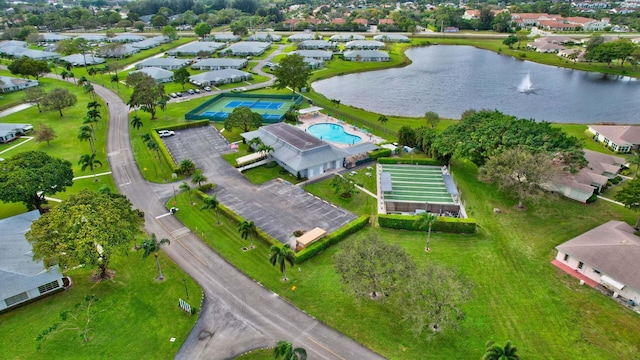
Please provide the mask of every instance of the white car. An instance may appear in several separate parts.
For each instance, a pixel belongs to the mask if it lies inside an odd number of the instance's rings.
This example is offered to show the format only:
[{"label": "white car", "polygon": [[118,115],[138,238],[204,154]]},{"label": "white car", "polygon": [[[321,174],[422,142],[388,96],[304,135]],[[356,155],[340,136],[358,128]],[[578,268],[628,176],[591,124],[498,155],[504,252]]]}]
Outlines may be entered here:
[{"label": "white car", "polygon": [[160,138],[169,137],[175,135],[175,132],[170,130],[160,130],[159,129],[158,134]]}]

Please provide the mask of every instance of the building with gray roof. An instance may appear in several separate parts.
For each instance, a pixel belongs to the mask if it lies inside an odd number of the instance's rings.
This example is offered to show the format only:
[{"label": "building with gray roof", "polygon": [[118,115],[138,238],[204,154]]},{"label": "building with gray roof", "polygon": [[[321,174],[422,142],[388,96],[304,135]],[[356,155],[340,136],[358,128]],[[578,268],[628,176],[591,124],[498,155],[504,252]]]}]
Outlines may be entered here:
[{"label": "building with gray roof", "polygon": [[136,48],[144,50],[144,49],[148,49],[156,47],[164,43],[166,43],[170,41],[169,37],[163,36],[156,36],[142,41],[133,43],[132,46]]},{"label": "building with gray roof", "polygon": [[42,39],[42,41],[47,42],[57,42],[63,40],[70,39],[71,37],[64,35],[49,33],[40,33],[42,34],[38,34]]},{"label": "building with gray roof", "polygon": [[250,73],[234,69],[222,69],[220,70],[215,70],[199,74],[193,75],[189,77],[190,82],[199,86],[212,86],[227,84],[236,82],[245,81],[252,79],[252,74]]},{"label": "building with gray roof", "polygon": [[321,175],[330,170],[342,168],[346,157],[350,155],[347,151],[338,148],[314,136],[286,123],[277,123],[261,127],[257,130],[241,134],[244,139],[248,141],[254,138],[260,138],[265,145],[273,147],[274,151],[271,154],[275,161],[293,175],[311,179]]},{"label": "building with gray roof", "polygon": [[383,42],[372,40],[355,40],[346,43],[345,48],[350,50],[353,49],[357,49],[364,50],[362,49],[371,50],[377,50],[382,49],[386,46]]},{"label": "building with gray roof", "polygon": [[217,34],[212,34],[211,37],[214,40],[228,43],[229,42],[236,42],[241,40],[240,36],[239,36],[232,34],[219,33]]},{"label": "building with gray roof", "polygon": [[0,123],[0,143],[5,143],[13,140],[24,134],[34,128],[29,124],[4,123]]},{"label": "building with gray roof", "polygon": [[303,60],[307,65],[313,69],[318,69],[316,68],[324,67],[324,61],[311,58],[304,58]]},{"label": "building with gray roof", "polygon": [[39,84],[38,80],[33,80],[21,78],[17,78],[5,76],[0,76],[0,81],[3,83],[0,83],[0,93],[8,93],[16,91],[23,90],[30,87],[38,86]]},{"label": "building with gray roof", "polygon": [[346,51],[343,56],[345,60],[349,61],[370,62],[380,62],[389,61],[390,58],[387,52],[376,50],[353,50],[351,51]]},{"label": "building with gray roof", "polygon": [[279,34],[265,33],[256,33],[246,38],[247,41],[253,41],[272,42],[278,42],[282,40],[282,36],[278,35]]},{"label": "building with gray roof", "polygon": [[202,51],[210,53],[214,53],[218,50],[226,46],[224,43],[217,42],[203,41],[195,41],[197,42],[192,42],[166,52],[170,55],[175,56],[195,56]]},{"label": "building with gray roof", "polygon": [[334,49],[337,45],[333,42],[328,41],[324,40],[306,40],[301,42],[298,45],[298,49],[312,50],[316,50],[320,49],[324,50],[329,49]]},{"label": "building with gray roof", "polygon": [[96,57],[91,54],[73,54],[59,59],[73,66],[88,66],[105,63],[105,58]]},{"label": "building with gray roof", "polygon": [[80,35],[75,38],[78,38],[83,39],[89,42],[98,42],[107,41],[108,39],[109,38],[105,35]]},{"label": "building with gray roof", "polygon": [[57,266],[47,270],[42,262],[33,260],[32,245],[25,239],[25,233],[30,229],[31,223],[40,217],[38,210],[37,210],[0,220],[0,228],[4,230],[0,234],[0,310],[4,310],[63,288],[64,284],[64,277],[59,271]]},{"label": "building with gray roof", "polygon": [[357,40],[365,40],[365,36],[358,34],[354,34],[346,33],[344,34],[338,34],[331,36],[329,40],[333,42],[345,42]]},{"label": "building with gray roof", "polygon": [[295,34],[288,37],[287,40],[289,42],[301,42],[307,40],[312,40],[315,38],[313,34],[306,33],[302,33],[300,34]]},{"label": "building with gray roof", "polygon": [[131,43],[125,43],[127,44],[119,43],[113,43],[105,46],[101,47],[97,50],[98,54],[104,57],[111,58],[121,58],[129,56],[140,52],[140,49],[133,47]]},{"label": "building with gray roof", "polygon": [[174,72],[156,67],[146,67],[139,70],[128,73],[131,74],[139,72],[144,73],[148,75],[154,79],[158,83],[164,83],[173,81]]},{"label": "building with gray roof", "polygon": [[43,60],[43,61],[56,59],[61,57],[58,53],[51,52],[38,50],[35,50],[17,46],[6,46],[1,48],[0,49],[0,54],[7,56],[12,56],[16,58],[25,57],[36,60]]},{"label": "building with gray roof", "polygon": [[612,220],[584,233],[556,247],[557,255],[553,263],[560,268],[566,267],[571,276],[583,276],[606,288],[624,298],[631,300],[636,304],[640,304],[640,273],[637,268],[637,264],[640,263],[640,237],[635,235],[636,229],[622,221]]},{"label": "building with gray roof", "polygon": [[262,55],[265,51],[271,47],[271,43],[265,42],[248,41],[245,41],[232,44],[227,48],[222,51],[222,53],[231,55],[232,56],[257,56]]},{"label": "building with gray roof", "polygon": [[167,70],[176,70],[189,65],[189,60],[172,58],[150,58],[146,60],[139,63],[135,65],[136,69],[140,69],[148,67],[155,67]]},{"label": "building with gray roof", "polygon": [[0,52],[3,48],[8,47],[20,47],[25,48],[29,45],[27,43],[23,41],[12,40],[9,40],[5,41],[1,41],[0,44]]},{"label": "building with gray roof", "polygon": [[333,52],[329,51],[317,50],[295,50],[297,51],[293,51],[289,54],[297,54],[304,57],[304,58],[308,58],[325,61],[330,61],[333,55]]},{"label": "building with gray roof", "polygon": [[197,70],[209,70],[232,69],[240,69],[246,66],[249,62],[245,59],[221,58],[207,58],[199,61],[192,65],[192,69]]},{"label": "building with gray roof", "polygon": [[138,35],[134,35],[122,34],[109,39],[110,42],[116,42],[125,43],[138,42],[143,41],[147,39],[145,36]]},{"label": "building with gray roof", "polygon": [[410,40],[407,36],[398,34],[381,34],[373,37],[373,41],[374,40],[382,42],[399,42],[406,43],[410,41]]}]

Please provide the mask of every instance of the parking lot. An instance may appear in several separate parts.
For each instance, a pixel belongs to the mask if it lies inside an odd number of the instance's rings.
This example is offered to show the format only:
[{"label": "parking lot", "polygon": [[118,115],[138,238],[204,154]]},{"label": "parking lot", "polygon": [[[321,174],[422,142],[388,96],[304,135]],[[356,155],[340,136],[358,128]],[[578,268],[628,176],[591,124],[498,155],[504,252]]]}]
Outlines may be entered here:
[{"label": "parking lot", "polygon": [[283,180],[274,180],[258,186],[251,183],[240,173],[219,156],[232,151],[228,142],[212,126],[198,128],[186,129],[177,131],[175,136],[163,138],[165,144],[177,162],[187,158],[192,160],[200,167],[211,182],[218,184],[215,191],[220,202],[247,220],[253,221],[260,228],[283,243],[288,242],[293,232],[297,230],[307,231],[319,226],[331,233],[356,218],[354,214],[326,202]]}]

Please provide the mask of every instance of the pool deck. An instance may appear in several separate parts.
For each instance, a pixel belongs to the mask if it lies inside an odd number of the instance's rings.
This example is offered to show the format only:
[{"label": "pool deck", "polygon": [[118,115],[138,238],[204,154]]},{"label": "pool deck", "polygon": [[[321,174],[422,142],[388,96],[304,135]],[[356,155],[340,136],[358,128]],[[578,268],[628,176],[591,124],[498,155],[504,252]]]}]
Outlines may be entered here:
[{"label": "pool deck", "polygon": [[[360,137],[363,140],[355,145],[365,142],[370,142],[376,144],[384,143],[386,140],[372,134],[365,132],[354,126],[348,123],[318,112],[308,114],[300,115],[299,120],[301,123],[295,126],[304,131],[311,126],[316,124],[325,123],[337,124],[342,126],[346,133]],[[329,142],[333,145],[340,148],[347,148],[353,146],[349,144],[342,144],[333,142]]]}]

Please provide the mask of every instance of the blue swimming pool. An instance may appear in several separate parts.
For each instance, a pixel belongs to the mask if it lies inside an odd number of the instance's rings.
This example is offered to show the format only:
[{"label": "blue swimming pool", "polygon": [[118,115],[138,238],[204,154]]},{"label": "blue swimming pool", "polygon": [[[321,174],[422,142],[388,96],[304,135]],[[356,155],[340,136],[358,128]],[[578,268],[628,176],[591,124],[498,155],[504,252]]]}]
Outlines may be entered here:
[{"label": "blue swimming pool", "polygon": [[360,142],[361,138],[357,136],[346,133],[343,126],[337,124],[325,123],[320,123],[308,127],[307,131],[316,137],[329,142],[352,145]]}]

